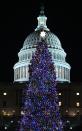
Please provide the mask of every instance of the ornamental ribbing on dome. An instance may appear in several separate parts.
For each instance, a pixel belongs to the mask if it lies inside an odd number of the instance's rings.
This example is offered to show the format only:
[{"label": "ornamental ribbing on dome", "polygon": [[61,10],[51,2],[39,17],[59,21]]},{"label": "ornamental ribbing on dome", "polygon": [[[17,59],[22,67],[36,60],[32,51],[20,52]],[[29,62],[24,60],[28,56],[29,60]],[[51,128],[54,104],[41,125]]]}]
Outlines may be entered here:
[{"label": "ornamental ribbing on dome", "polygon": [[[40,41],[40,32],[38,31],[36,31],[34,32],[29,35],[28,36],[25,40],[24,43],[22,50],[25,49],[30,48],[34,48],[38,45],[35,45],[39,42],[37,41]],[[63,48],[61,46],[60,39],[59,41],[58,37],[49,31],[46,32],[45,40],[48,45],[48,47],[55,48],[56,49],[63,50]]]},{"label": "ornamental ribbing on dome", "polygon": [[13,68],[14,68],[14,81],[17,82],[25,82],[29,80],[29,73],[28,73],[30,61],[32,58],[32,56],[35,52],[37,44],[41,41],[41,37],[40,35],[41,31],[45,31],[46,35],[45,36],[45,41],[48,45],[48,48],[52,55],[52,60],[53,60],[56,72],[56,80],[59,82],[70,82],[70,68],[71,68],[69,64],[66,61],[66,54],[64,50],[61,45],[61,43],[58,37],[51,32],[50,31],[47,27],[46,22],[47,18],[44,14],[44,12],[42,12],[37,19],[38,21],[38,25],[34,32],[28,35],[24,42],[23,46],[19,53],[18,52],[19,61],[15,64]]}]

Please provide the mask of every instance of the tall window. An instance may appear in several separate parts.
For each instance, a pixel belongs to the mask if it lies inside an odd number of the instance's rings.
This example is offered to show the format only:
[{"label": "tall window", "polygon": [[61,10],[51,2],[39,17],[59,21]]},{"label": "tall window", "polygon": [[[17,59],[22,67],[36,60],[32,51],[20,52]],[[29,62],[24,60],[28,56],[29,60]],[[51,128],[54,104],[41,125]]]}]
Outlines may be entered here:
[{"label": "tall window", "polygon": [[56,76],[58,79],[58,66],[56,66]]},{"label": "tall window", "polygon": [[28,59],[31,59],[31,53],[28,53]]},{"label": "tall window", "polygon": [[61,78],[61,66],[59,66],[58,71],[59,78]]},{"label": "tall window", "polygon": [[66,68],[64,66],[64,79],[66,79]]},{"label": "tall window", "polygon": [[23,76],[23,67],[21,67],[21,79]]},{"label": "tall window", "polygon": [[18,67],[17,69],[17,80],[19,77],[19,73],[18,75],[19,71],[18,73]]},{"label": "tall window", "polygon": [[62,66],[62,72],[61,70],[62,74],[62,78],[64,79],[64,68]]},{"label": "tall window", "polygon": [[63,105],[61,104],[63,103],[59,102],[59,106]]},{"label": "tall window", "polygon": [[79,107],[80,105],[79,101],[78,103],[77,101],[76,106]]},{"label": "tall window", "polygon": [[17,69],[15,69],[15,81],[17,78]]},{"label": "tall window", "polygon": [[26,66],[24,66],[23,69],[24,78],[26,78]]},{"label": "tall window", "polygon": [[56,59],[56,55],[57,54],[53,53],[53,58]]}]

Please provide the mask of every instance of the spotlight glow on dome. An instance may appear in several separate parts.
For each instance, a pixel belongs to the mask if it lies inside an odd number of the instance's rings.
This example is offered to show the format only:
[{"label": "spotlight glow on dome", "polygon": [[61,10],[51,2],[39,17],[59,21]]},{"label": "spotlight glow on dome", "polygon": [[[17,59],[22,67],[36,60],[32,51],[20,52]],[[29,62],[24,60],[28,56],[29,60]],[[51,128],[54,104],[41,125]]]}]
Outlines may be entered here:
[{"label": "spotlight glow on dome", "polygon": [[46,33],[45,31],[41,31],[40,35],[43,39],[45,37]]}]

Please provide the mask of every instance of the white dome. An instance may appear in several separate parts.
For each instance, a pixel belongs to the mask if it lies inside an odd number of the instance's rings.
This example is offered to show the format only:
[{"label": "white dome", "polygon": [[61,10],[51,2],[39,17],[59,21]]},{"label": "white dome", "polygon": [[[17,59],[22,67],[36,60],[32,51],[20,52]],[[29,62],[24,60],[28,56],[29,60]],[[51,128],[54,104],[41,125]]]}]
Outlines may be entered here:
[{"label": "white dome", "polygon": [[50,31],[47,27],[46,23],[47,17],[43,15],[41,15],[37,18],[38,20],[38,25],[34,32],[27,36],[27,38],[25,40],[22,48],[18,54],[19,60],[14,66],[14,81],[17,82],[25,82],[29,80],[29,73],[28,73],[30,61],[32,59],[32,55],[33,55],[36,49],[37,44],[41,41],[41,37],[40,34],[42,30],[44,30],[46,34],[45,37],[45,41],[48,45],[48,48],[52,55],[52,59],[55,67],[56,73],[56,80],[59,82],[70,82],[70,68],[71,68],[69,64],[66,61],[66,54],[64,50],[61,45],[61,43],[57,36],[50,32]]},{"label": "white dome", "polygon": [[[29,35],[27,37],[24,42],[22,50],[24,50],[28,48],[34,48],[38,45],[36,45],[40,40],[40,29],[39,31],[35,31]],[[58,37],[49,31],[46,31],[46,33],[45,40],[48,45],[48,47],[56,49],[63,50],[61,46],[60,39],[59,41]]]}]

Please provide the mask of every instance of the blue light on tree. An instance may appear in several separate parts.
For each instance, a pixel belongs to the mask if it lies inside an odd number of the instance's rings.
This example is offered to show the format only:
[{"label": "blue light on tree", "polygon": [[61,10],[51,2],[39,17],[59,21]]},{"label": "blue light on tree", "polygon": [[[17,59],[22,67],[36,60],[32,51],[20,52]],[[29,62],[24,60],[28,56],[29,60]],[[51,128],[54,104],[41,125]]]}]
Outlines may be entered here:
[{"label": "blue light on tree", "polygon": [[20,124],[20,128],[19,131],[61,131],[63,130],[63,126],[60,115],[59,108],[59,104],[58,97],[56,89],[56,75],[53,62],[52,63],[52,58],[47,46],[47,44],[43,41],[41,42],[39,42],[36,50],[35,55],[34,54],[31,61],[31,65],[29,67],[29,83],[26,88],[25,88],[23,92],[24,92],[23,101],[24,104],[22,108],[23,114],[21,118]]}]

